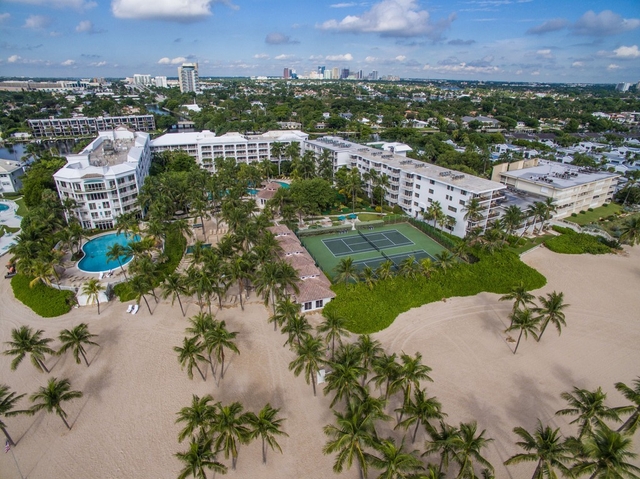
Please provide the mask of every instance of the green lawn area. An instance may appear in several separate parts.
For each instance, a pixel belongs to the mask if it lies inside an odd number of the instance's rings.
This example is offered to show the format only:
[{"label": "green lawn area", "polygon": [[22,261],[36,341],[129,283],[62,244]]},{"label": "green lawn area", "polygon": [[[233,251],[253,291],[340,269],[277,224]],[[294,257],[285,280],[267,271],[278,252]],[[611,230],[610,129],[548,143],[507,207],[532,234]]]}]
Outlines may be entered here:
[{"label": "green lawn area", "polygon": [[585,214],[580,213],[575,216],[571,216],[564,218],[567,221],[583,226],[591,223],[600,224],[600,218],[605,218],[609,216],[617,214],[622,211],[622,207],[616,203],[612,203],[607,206],[603,206],[596,208],[592,211],[585,211]]},{"label": "green lawn area", "polygon": [[62,315],[69,312],[75,300],[75,296],[73,292],[69,291],[64,291],[49,287],[39,281],[32,289],[29,285],[31,279],[22,274],[18,274],[11,279],[11,285],[16,298],[30,308],[37,314],[43,317],[54,317]]},{"label": "green lawn area", "polygon": [[379,220],[383,219],[383,215],[368,213],[359,213],[357,216],[360,221],[365,222]]},{"label": "green lawn area", "polygon": [[544,235],[535,237],[536,238],[527,238],[525,244],[521,246],[513,247],[509,247],[508,250],[513,252],[519,255],[535,247],[553,237],[555,235],[549,234]]},{"label": "green lawn area", "polygon": [[516,254],[508,251],[503,251],[492,254],[478,253],[479,261],[473,264],[461,263],[446,271],[438,271],[429,278],[413,279],[398,277],[378,283],[371,291],[365,284],[343,285],[334,285],[333,289],[338,296],[326,306],[324,310],[333,311],[348,319],[347,329],[358,334],[366,334],[380,331],[391,325],[398,315],[412,308],[451,297],[460,296],[471,296],[483,292],[506,294],[522,280],[528,290],[538,289],[546,284],[546,278],[532,268],[522,262]]},{"label": "green lawn area", "polygon": [[16,200],[14,201],[18,204],[18,208],[16,212],[17,215],[22,217],[25,216],[28,210],[27,206],[24,203],[24,197],[20,197],[22,198]]}]

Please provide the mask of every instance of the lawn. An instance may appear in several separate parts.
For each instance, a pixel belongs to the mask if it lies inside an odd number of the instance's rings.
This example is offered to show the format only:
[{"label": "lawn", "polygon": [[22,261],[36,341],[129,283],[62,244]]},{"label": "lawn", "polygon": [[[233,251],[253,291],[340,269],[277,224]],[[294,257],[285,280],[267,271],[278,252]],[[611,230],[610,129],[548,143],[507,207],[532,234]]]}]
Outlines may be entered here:
[{"label": "lawn", "polygon": [[379,220],[383,219],[383,215],[368,213],[358,213],[358,218],[361,222],[365,222]]},{"label": "lawn", "polygon": [[506,294],[522,280],[527,290],[538,289],[546,284],[546,278],[534,269],[521,262],[518,256],[511,252],[503,251],[492,254],[478,253],[479,261],[473,264],[461,263],[446,271],[438,271],[429,278],[413,279],[398,277],[380,282],[371,290],[363,283],[346,286],[342,284],[332,286],[338,296],[326,306],[325,310],[334,312],[347,319],[347,329],[358,334],[366,334],[380,331],[391,325],[398,315],[412,308],[451,297],[460,296],[471,296],[483,292]]},{"label": "lawn", "polygon": [[535,247],[551,238],[552,238],[556,235],[550,234],[546,234],[541,236],[537,236],[533,238],[525,238],[526,241],[524,245],[519,246],[515,247],[509,247],[508,250],[513,252],[519,255]]},{"label": "lawn", "polygon": [[29,285],[31,279],[22,274],[18,274],[11,279],[11,285],[16,298],[30,308],[37,314],[43,317],[54,317],[62,315],[70,311],[72,305],[75,301],[75,296],[73,292],[61,290],[47,286],[40,282],[36,283],[32,289]]},{"label": "lawn", "polygon": [[22,198],[15,200],[16,204],[18,204],[18,208],[16,212],[17,215],[23,217],[25,216],[28,210],[27,206],[24,203],[24,197],[20,197]]},{"label": "lawn", "polygon": [[577,214],[577,216],[571,216],[564,218],[567,221],[583,226],[592,223],[601,224],[600,218],[605,218],[612,215],[618,214],[622,211],[622,207],[614,202],[605,206],[603,206],[596,208],[592,211],[587,211]]}]

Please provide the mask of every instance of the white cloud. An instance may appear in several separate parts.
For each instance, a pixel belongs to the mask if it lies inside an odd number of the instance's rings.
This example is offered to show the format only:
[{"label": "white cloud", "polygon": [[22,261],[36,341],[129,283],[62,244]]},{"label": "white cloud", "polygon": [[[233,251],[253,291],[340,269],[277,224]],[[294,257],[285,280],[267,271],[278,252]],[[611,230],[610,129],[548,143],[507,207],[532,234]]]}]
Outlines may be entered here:
[{"label": "white cloud", "polygon": [[97,67],[102,67],[107,65],[107,62],[105,61],[101,61],[99,62],[93,62],[89,64],[90,66]]},{"label": "white cloud", "polygon": [[368,56],[365,58],[365,62],[370,63],[372,63],[378,61],[378,58],[373,56]]},{"label": "white cloud", "polygon": [[580,68],[584,66],[584,62],[580,61],[576,61],[572,63],[572,67],[575,68]]},{"label": "white cloud", "polygon": [[475,74],[491,74],[498,73],[501,71],[498,67],[489,65],[485,66],[475,66],[462,62],[457,64],[450,64],[433,66],[426,64],[423,68],[424,71],[433,71],[439,73],[452,73]]},{"label": "white cloud", "polygon": [[309,58],[309,60],[313,61],[324,60],[324,56],[322,55],[311,55]]},{"label": "white cloud", "polygon": [[79,33],[88,32],[94,31],[93,30],[93,26],[92,22],[88,20],[83,20],[85,21],[82,21],[76,26],[75,31]]},{"label": "white cloud", "polygon": [[402,55],[399,55],[395,57],[395,60],[399,62],[402,62],[406,60],[406,56]]},{"label": "white cloud", "polygon": [[609,70],[616,70],[622,68],[619,65],[611,63],[607,68]]},{"label": "white cloud", "polygon": [[31,29],[39,29],[44,28],[49,25],[50,25],[51,21],[48,17],[40,15],[32,15],[27,18],[23,27]]},{"label": "white cloud", "polygon": [[0,23],[2,23],[9,19],[12,16],[8,13],[3,13],[1,14],[0,15]]},{"label": "white cloud", "polygon": [[351,3],[338,3],[330,5],[331,8],[347,8],[357,6],[358,4],[354,2],[349,2]]},{"label": "white cloud", "polygon": [[551,32],[558,31],[563,29],[567,26],[569,22],[562,18],[556,18],[547,21],[537,26],[531,28],[526,31],[527,34],[533,34],[540,35]]},{"label": "white cloud", "polygon": [[21,61],[23,59],[18,55],[11,55],[7,60],[8,63],[17,63]]},{"label": "white cloud", "polygon": [[167,57],[163,57],[156,63],[161,64],[167,64],[165,65],[173,64],[173,65],[177,64],[181,64],[187,61],[188,60],[184,57],[176,57],[172,59],[171,59]]},{"label": "white cloud", "polygon": [[541,58],[549,59],[553,59],[554,57],[552,53],[551,54],[551,49],[541,49],[536,51],[536,55]]},{"label": "white cloud", "polygon": [[627,59],[640,58],[640,51],[637,45],[633,45],[631,46],[622,46],[618,48],[613,51],[615,57],[618,58]]},{"label": "white cloud", "polygon": [[76,62],[74,60],[68,59],[61,63],[61,65],[66,66],[73,66]]},{"label": "white cloud", "polygon": [[360,15],[349,15],[340,20],[332,19],[316,26],[323,30],[347,33],[376,33],[382,36],[400,37],[425,36],[433,40],[439,40],[442,34],[456,18],[455,13],[434,23],[430,19],[430,13],[426,10],[419,10],[418,0],[382,0]]},{"label": "white cloud", "polygon": [[575,34],[593,36],[601,36],[612,35],[635,29],[640,27],[640,19],[625,19],[620,15],[615,13],[610,10],[604,10],[598,14],[590,10],[585,13],[572,27]]},{"label": "white cloud", "polygon": [[7,0],[14,3],[18,3],[32,5],[42,6],[56,8],[72,8],[78,10],[85,10],[96,7],[97,5],[96,1],[78,0]]},{"label": "white cloud", "polygon": [[236,5],[232,4],[229,0],[174,0],[112,0],[111,7],[113,15],[118,18],[129,19],[156,19],[169,20],[181,22],[186,22],[202,20],[212,14],[211,9],[212,4],[217,3],[221,3],[233,9],[239,9]]},{"label": "white cloud", "polygon": [[258,59],[268,59],[270,58],[268,54],[261,53],[259,54],[255,54],[253,57],[253,58]]},{"label": "white cloud", "polygon": [[289,36],[279,32],[273,32],[266,35],[265,43],[270,44],[296,44],[300,42],[293,39]]},{"label": "white cloud", "polygon": [[280,54],[275,57],[275,60],[291,60],[295,58],[295,55],[289,54]]},{"label": "white cloud", "polygon": [[327,55],[324,60],[331,61],[338,61],[336,62],[345,61],[353,61],[353,56],[349,53],[345,53],[347,54],[331,55]]}]

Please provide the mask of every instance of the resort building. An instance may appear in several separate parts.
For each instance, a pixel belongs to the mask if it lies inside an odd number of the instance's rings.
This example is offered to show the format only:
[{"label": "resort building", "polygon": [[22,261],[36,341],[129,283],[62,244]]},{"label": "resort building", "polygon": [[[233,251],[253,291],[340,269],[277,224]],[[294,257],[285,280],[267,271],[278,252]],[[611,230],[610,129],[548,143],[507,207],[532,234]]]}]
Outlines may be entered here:
[{"label": "resort building", "polygon": [[85,148],[81,153],[67,156],[67,164],[53,175],[59,195],[62,201],[68,198],[75,200],[77,204],[72,213],[80,222],[85,229],[109,229],[114,227],[116,218],[121,214],[139,210],[136,199],[140,188],[149,172],[151,157],[149,134],[142,132],[134,132],[123,127],[119,127],[114,130],[99,133],[98,137]]},{"label": "resort building", "polygon": [[29,119],[28,123],[32,131],[35,138],[68,137],[96,135],[99,131],[105,131],[112,130],[120,126],[126,126],[136,131],[150,131],[155,130],[155,121],[153,115],[128,115],[130,116],[102,117],[88,117],[60,118],[49,117],[48,119]]},{"label": "resort building", "polygon": [[296,141],[302,146],[308,135],[300,131],[270,131],[260,135],[246,135],[235,132],[231,132],[218,136],[213,132],[205,130],[201,132],[183,133],[169,133],[152,140],[151,145],[152,152],[172,151],[181,150],[186,152],[195,159],[205,169],[213,171],[214,167],[213,160],[220,157],[229,158],[235,158],[238,163],[250,163],[267,159],[275,163],[286,157],[274,158],[271,154],[271,147],[274,142],[278,142],[286,146]]},{"label": "resort building", "polygon": [[[333,160],[334,172],[343,166],[350,168],[357,167],[361,174],[374,170],[380,175],[387,175],[389,182],[385,198],[386,202],[392,206],[398,205],[407,214],[420,219],[434,203],[438,202],[447,220],[435,226],[446,229],[450,233],[463,238],[469,228],[480,227],[484,230],[493,218],[499,216],[498,205],[505,199],[501,192],[507,188],[500,183],[417,160],[411,159],[399,154],[384,151],[354,143],[335,137],[323,137],[316,140],[307,140],[304,145],[305,150],[310,150],[319,155],[325,150],[329,151]],[[474,198],[478,199],[482,208],[482,219],[472,222],[465,219],[467,203]],[[374,185],[371,180],[364,184],[370,195]]]},{"label": "resort building", "polygon": [[593,168],[581,167],[540,159],[533,159],[495,165],[493,169],[492,179],[506,185],[511,191],[531,195],[538,198],[552,198],[557,209],[556,218],[561,218],[591,208],[595,208],[611,201],[619,178],[620,174],[603,171]]},{"label": "resort building", "polygon": [[4,159],[0,159],[0,193],[15,193],[22,189],[21,177],[24,175],[24,168],[20,163]]},{"label": "resort building", "polygon": [[180,89],[181,93],[191,92],[200,93],[200,86],[198,70],[198,63],[183,63],[178,69],[178,77],[180,84]]},{"label": "resort building", "polygon": [[286,225],[279,225],[268,228],[276,237],[282,249],[280,257],[291,265],[298,273],[300,280],[298,284],[298,294],[292,288],[287,291],[296,304],[300,304],[302,312],[310,312],[320,310],[336,296],[330,288],[331,283],[320,269],[316,266],[315,262],[293,232]]}]

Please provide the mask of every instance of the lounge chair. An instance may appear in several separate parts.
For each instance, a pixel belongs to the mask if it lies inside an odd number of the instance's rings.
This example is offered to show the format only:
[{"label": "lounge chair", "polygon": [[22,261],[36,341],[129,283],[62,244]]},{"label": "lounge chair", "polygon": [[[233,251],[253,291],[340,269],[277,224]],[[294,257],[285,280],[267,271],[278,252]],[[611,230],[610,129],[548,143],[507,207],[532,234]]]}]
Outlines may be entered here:
[{"label": "lounge chair", "polygon": [[126,312],[129,313],[131,313],[133,309],[134,305],[132,304],[131,303],[128,307]]},{"label": "lounge chair", "polygon": [[131,314],[135,315],[138,312],[139,306],[138,304],[135,304],[132,309]]}]

